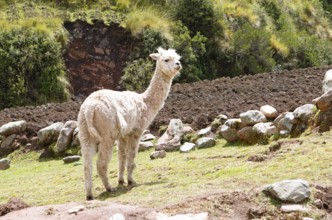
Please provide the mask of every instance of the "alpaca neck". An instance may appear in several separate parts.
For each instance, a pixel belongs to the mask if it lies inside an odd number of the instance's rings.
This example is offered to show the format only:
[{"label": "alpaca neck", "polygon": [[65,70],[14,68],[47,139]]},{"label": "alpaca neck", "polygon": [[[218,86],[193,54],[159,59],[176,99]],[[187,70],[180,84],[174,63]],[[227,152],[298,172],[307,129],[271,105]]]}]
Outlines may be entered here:
[{"label": "alpaca neck", "polygon": [[155,112],[156,113],[162,108],[164,104],[170,90],[172,80],[173,79],[168,77],[159,70],[158,71],[158,67],[157,67],[149,86],[145,92],[143,94],[144,100],[148,107],[149,106],[150,110]]}]

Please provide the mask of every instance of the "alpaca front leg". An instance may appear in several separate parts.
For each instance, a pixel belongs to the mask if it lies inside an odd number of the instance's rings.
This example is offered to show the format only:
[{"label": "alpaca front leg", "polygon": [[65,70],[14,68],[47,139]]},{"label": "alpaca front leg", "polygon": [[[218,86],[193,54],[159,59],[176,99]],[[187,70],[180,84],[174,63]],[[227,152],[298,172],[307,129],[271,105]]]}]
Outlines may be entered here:
[{"label": "alpaca front leg", "polygon": [[104,141],[99,143],[98,150],[97,169],[99,175],[107,191],[112,192],[116,190],[110,186],[108,179],[108,165],[110,160],[111,160],[114,142],[115,141]]},{"label": "alpaca front leg", "polygon": [[126,153],[127,143],[125,139],[120,139],[118,143],[119,144],[118,149],[118,181],[119,185],[124,185],[124,174],[126,162]]},{"label": "alpaca front leg", "polygon": [[86,194],[86,199],[89,200],[93,200],[92,190],[93,184],[92,180],[93,162],[93,157],[95,154],[95,146],[89,146],[89,144],[84,144],[82,141],[82,150],[81,148],[84,164],[84,182]]},{"label": "alpaca front leg", "polygon": [[127,150],[126,154],[127,156],[127,167],[128,177],[127,175],[128,185],[131,186],[135,186],[136,184],[136,183],[133,178],[133,170],[135,169],[136,165],[134,161],[137,154],[138,150],[139,139],[135,140],[131,141],[133,142],[126,147],[128,147]]}]

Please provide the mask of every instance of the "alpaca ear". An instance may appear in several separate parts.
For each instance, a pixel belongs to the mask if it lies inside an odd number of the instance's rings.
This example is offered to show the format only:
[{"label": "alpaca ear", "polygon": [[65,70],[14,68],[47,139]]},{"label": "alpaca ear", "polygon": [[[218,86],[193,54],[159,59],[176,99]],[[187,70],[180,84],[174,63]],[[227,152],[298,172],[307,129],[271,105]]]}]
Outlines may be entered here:
[{"label": "alpaca ear", "polygon": [[149,55],[151,56],[150,57],[154,60],[158,60],[160,56],[160,54],[158,53],[153,53]]}]

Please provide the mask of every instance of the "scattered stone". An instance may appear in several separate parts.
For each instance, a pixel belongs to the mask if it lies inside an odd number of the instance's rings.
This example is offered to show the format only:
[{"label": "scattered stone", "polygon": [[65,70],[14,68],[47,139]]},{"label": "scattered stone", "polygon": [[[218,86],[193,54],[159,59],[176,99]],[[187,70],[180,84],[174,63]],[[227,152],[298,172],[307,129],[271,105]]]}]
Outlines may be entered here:
[{"label": "scattered stone", "polygon": [[38,131],[37,136],[38,134],[39,145],[42,146],[46,146],[56,141],[59,135],[61,130],[64,126],[65,125],[61,122],[58,122],[53,124]]},{"label": "scattered stone", "polygon": [[81,162],[76,162],[72,165],[77,166],[83,165],[83,163]]},{"label": "scattered stone", "polygon": [[71,163],[79,161],[81,157],[78,155],[73,155],[75,156],[71,156],[65,157],[63,159],[64,163]]},{"label": "scattered stone", "polygon": [[273,107],[269,105],[265,105],[261,107],[260,110],[264,115],[266,118],[271,119],[275,119],[278,115],[278,111]]},{"label": "scattered stone", "polygon": [[226,115],[222,114],[219,115],[215,118],[211,124],[211,131],[215,133],[217,131],[219,127],[225,123],[228,118]]},{"label": "scattered stone", "polygon": [[[2,143],[1,144],[1,148],[0,150],[3,151],[3,150],[7,151],[11,146],[14,142],[16,137],[16,134],[11,134],[13,135],[10,135],[5,138],[4,139]],[[1,156],[1,151],[0,154]]]},{"label": "scattered stone", "polygon": [[113,215],[112,215],[109,220],[125,220],[125,218],[121,213],[117,213]]},{"label": "scattered stone", "polygon": [[79,213],[77,212],[84,211],[85,210],[85,206],[84,205],[81,205],[74,207],[68,210],[68,214],[73,214],[77,215]]},{"label": "scattered stone", "polygon": [[159,151],[155,151],[150,154],[150,158],[153,159],[162,158],[166,157],[166,151],[165,150],[161,150]]},{"label": "scattered stone", "polygon": [[330,110],[332,106],[332,89],[327,91],[322,95],[313,100],[313,102],[321,111],[325,112]]},{"label": "scattered stone", "polygon": [[202,129],[197,132],[198,135],[201,136],[207,136],[212,133],[211,127],[207,127],[207,128]]},{"label": "scattered stone", "polygon": [[139,152],[145,151],[150,149],[154,147],[154,144],[150,141],[141,141],[139,144]]},{"label": "scattered stone", "polygon": [[141,142],[145,142],[154,140],[157,138],[155,136],[149,133],[145,134],[144,134],[141,139]]},{"label": "scattered stone", "polygon": [[317,208],[321,209],[325,206],[324,205],[321,199],[316,199],[313,203]]},{"label": "scattered stone", "polygon": [[268,122],[264,123],[258,123],[253,126],[253,131],[257,133],[258,135],[269,136],[275,135],[278,134],[278,130],[275,125],[271,122]]},{"label": "scattered stone", "polygon": [[313,218],[305,217],[304,216],[302,220],[315,220]]},{"label": "scattered stone", "polygon": [[293,212],[308,212],[309,210],[308,208],[302,205],[296,204],[282,204],[281,208],[280,209],[281,211],[286,213]]},{"label": "scattered stone", "polygon": [[205,137],[201,137],[203,138],[199,138],[196,142],[195,144],[196,148],[200,149],[203,148],[207,148],[215,146],[216,142],[217,141],[213,138]]},{"label": "scattered stone", "polygon": [[71,146],[71,147],[80,146],[80,144],[78,136],[79,129],[80,128],[76,127],[73,133],[72,141]]},{"label": "scattered stone", "polygon": [[227,119],[223,125],[225,125],[231,128],[238,129],[241,127],[241,119],[235,118],[231,119]]},{"label": "scattered stone", "polygon": [[183,136],[184,132],[183,131],[183,124],[181,120],[179,119],[171,119],[170,123],[166,131],[158,140],[156,146],[156,150],[158,151],[162,150],[169,151],[174,151],[179,149],[181,145],[181,140]]},{"label": "scattered stone", "polygon": [[266,122],[266,118],[263,113],[257,110],[250,110],[245,112],[244,112],[240,114],[240,117],[241,121],[244,126],[249,126],[254,125],[261,122]]},{"label": "scattered stone", "polygon": [[296,119],[300,119],[302,122],[307,123],[310,118],[317,112],[317,107],[315,105],[311,104],[306,104],[296,108],[293,112],[293,114]]},{"label": "scattered stone", "polygon": [[322,89],[323,93],[325,93],[331,90],[332,88],[332,69],[328,69],[330,70],[327,70],[324,76]]},{"label": "scattered stone", "polygon": [[194,143],[186,142],[180,147],[180,152],[182,153],[186,153],[190,151],[195,148],[195,144]]},{"label": "scattered stone", "polygon": [[257,134],[254,132],[252,127],[251,126],[247,126],[237,131],[237,134],[240,139],[245,141],[249,143],[256,143],[257,141]]},{"label": "scattered stone", "polygon": [[195,132],[193,128],[188,125],[184,125],[183,128],[183,132],[184,134],[193,133]]},{"label": "scattered stone", "polygon": [[272,184],[266,187],[263,191],[264,192],[282,201],[287,202],[291,202],[298,203],[304,201],[304,200],[309,198],[311,193],[309,186],[309,184],[304,180],[298,179],[296,180],[286,180]]},{"label": "scattered stone", "polygon": [[226,123],[225,124],[221,126],[219,132],[223,138],[229,142],[234,142],[238,140],[239,138],[239,136],[237,134],[237,130],[234,128],[227,126]]},{"label": "scattered stone", "polygon": [[4,158],[0,160],[0,170],[5,170],[10,168],[10,161],[11,163],[10,159],[6,158]]},{"label": "scattered stone", "polygon": [[0,135],[4,136],[8,136],[14,134],[18,134],[24,132],[26,129],[26,121],[23,120],[21,121],[10,122],[0,127]]},{"label": "scattered stone", "polygon": [[163,213],[158,213],[156,217],[157,220],[207,220],[208,218],[208,212],[201,212],[203,213],[195,214],[180,214],[173,216],[168,216]]},{"label": "scattered stone", "polygon": [[59,153],[66,151],[70,146],[72,142],[74,132],[77,127],[77,122],[72,120],[71,121],[67,121],[64,125],[64,127],[60,130],[59,137],[58,137],[55,149],[56,152]]},{"label": "scattered stone", "polygon": [[294,114],[291,112],[281,113],[275,120],[274,123],[277,128],[279,131],[284,130],[288,131],[289,132],[291,131],[294,123],[294,118],[295,120]]}]

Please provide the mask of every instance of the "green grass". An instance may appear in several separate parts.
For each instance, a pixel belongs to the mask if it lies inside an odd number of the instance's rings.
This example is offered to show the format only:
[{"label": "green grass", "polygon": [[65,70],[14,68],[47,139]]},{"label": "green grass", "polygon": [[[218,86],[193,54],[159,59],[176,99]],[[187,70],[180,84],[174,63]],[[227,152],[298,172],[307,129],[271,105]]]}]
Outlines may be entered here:
[{"label": "green grass", "polygon": [[[196,150],[186,154],[176,152],[168,153],[165,159],[150,160],[149,155],[151,151],[139,153],[136,160],[137,168],[134,173],[138,186],[130,190],[121,189],[112,194],[105,192],[95,169],[93,194],[100,200],[108,200],[125,203],[136,204],[148,207],[157,207],[162,205],[178,203],[187,198],[217,191],[234,191],[238,190],[248,192],[254,189],[261,189],[264,185],[283,180],[301,178],[312,184],[332,185],[332,169],[331,165],[332,151],[332,140],[331,131],[321,135],[315,134],[308,137],[301,137],[303,144],[294,143],[284,144],[280,150],[270,155],[268,159],[262,162],[247,162],[248,156],[264,154],[268,150],[268,145],[245,146],[238,144],[228,144],[223,140],[219,140],[216,146],[212,148]],[[85,199],[83,183],[83,165],[64,164],[62,160],[56,160],[38,161],[38,152],[31,152],[27,154],[16,153],[10,156],[12,160],[12,165],[10,169],[0,172],[0,203],[5,203],[12,196],[20,197],[30,205],[40,205],[81,201]],[[115,152],[110,167],[110,180],[114,187],[117,182],[117,157]],[[168,198],[166,201],[159,198]]]}]

